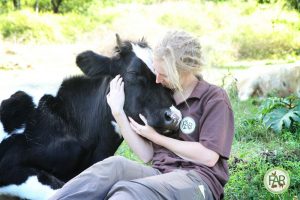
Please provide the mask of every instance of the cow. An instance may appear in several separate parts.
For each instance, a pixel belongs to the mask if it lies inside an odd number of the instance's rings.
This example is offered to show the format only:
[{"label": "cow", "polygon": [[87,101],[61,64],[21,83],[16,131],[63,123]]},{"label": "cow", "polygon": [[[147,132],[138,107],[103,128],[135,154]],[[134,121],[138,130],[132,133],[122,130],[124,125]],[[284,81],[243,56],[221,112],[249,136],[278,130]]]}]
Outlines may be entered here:
[{"label": "cow", "polygon": [[286,97],[292,94],[294,94],[300,97],[300,67],[299,63],[295,64],[290,64],[275,66],[267,68],[255,67],[249,69],[245,72],[241,72],[245,74],[244,76],[240,75],[240,74],[235,76],[237,80],[238,97],[242,101],[248,100],[250,98],[256,96],[262,98],[268,97],[270,95],[274,95],[280,97]]},{"label": "cow", "polygon": [[27,199],[47,199],[66,182],[77,175],[82,171],[95,163],[113,155],[123,140],[117,131],[117,127],[106,100],[106,96],[109,92],[109,82],[119,73],[124,79],[125,100],[124,109],[126,114],[138,122],[143,123],[139,117],[140,113],[146,117],[148,124],[154,127],[158,132],[168,135],[178,128],[181,117],[179,112],[173,106],[172,92],[161,85],[155,83],[155,76],[152,64],[152,51],[143,38],[139,42],[122,41],[117,34],[117,44],[114,55],[110,57],[87,51],[78,55],[76,60],[77,64],[84,74],[64,79],[55,97],[47,94],[41,97],[37,106],[33,103],[31,96],[20,90],[1,103],[0,112],[0,119],[4,129],[9,135],[0,144],[0,194],[14,196]]}]

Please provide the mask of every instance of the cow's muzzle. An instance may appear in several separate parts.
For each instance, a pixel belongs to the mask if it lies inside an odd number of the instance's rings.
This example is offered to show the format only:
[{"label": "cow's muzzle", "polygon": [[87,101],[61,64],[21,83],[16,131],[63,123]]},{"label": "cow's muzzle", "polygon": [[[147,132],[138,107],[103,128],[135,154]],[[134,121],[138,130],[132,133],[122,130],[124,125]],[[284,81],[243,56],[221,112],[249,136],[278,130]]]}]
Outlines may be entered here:
[{"label": "cow's muzzle", "polygon": [[174,131],[178,130],[180,123],[182,119],[182,115],[180,111],[173,106],[170,107],[170,108],[166,110],[164,114],[165,122],[165,126],[168,130],[173,131]]}]

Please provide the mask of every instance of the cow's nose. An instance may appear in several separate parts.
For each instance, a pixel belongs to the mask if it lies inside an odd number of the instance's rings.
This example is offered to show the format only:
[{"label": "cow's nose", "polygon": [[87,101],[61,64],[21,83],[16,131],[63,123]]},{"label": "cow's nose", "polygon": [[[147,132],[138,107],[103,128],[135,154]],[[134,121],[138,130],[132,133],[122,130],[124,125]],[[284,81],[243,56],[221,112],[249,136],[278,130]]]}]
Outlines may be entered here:
[{"label": "cow's nose", "polygon": [[179,127],[180,122],[182,118],[182,116],[179,110],[177,110],[173,105],[172,107],[166,110],[164,114],[165,121],[165,125],[171,130],[177,130]]},{"label": "cow's nose", "polygon": [[172,116],[171,118],[172,114],[172,113],[170,109],[169,109],[167,110],[166,110],[164,114],[165,120],[167,123],[170,122],[168,123],[172,122]]}]

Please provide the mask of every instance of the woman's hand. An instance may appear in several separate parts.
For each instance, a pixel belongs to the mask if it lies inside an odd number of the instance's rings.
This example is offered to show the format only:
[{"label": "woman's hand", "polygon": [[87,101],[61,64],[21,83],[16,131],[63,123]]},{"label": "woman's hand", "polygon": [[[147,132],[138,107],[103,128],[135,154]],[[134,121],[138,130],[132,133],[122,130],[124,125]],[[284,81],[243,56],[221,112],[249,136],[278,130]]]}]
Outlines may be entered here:
[{"label": "woman's hand", "polygon": [[124,87],[124,83],[122,77],[119,75],[118,75],[113,79],[111,80],[110,85],[110,91],[107,95],[107,102],[111,109],[113,116],[116,116],[125,111],[123,110],[125,99]]},{"label": "woman's hand", "polygon": [[129,117],[130,123],[131,128],[137,133],[147,139],[154,142],[153,140],[154,140],[157,135],[159,135],[152,127],[147,124],[147,122],[146,118],[142,115],[140,114],[139,116],[141,119],[145,124],[146,125],[142,125],[136,122],[136,121]]}]

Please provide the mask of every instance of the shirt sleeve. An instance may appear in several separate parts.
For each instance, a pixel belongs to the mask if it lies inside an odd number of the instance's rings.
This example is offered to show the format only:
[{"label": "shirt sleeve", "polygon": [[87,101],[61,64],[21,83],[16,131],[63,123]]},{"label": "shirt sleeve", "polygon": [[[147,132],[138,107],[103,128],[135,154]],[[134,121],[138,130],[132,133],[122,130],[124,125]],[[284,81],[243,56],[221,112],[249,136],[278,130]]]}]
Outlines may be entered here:
[{"label": "shirt sleeve", "polygon": [[202,116],[199,124],[201,124],[199,132],[200,133],[199,138],[199,142],[207,148],[217,153],[222,157],[228,159],[230,154],[234,133],[234,121],[233,112],[230,105],[227,95],[222,98],[218,98],[210,100],[206,105]]}]

